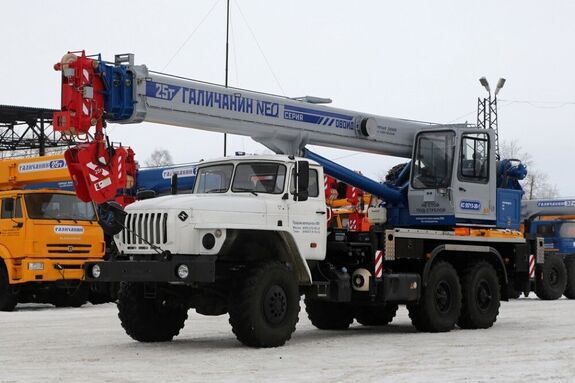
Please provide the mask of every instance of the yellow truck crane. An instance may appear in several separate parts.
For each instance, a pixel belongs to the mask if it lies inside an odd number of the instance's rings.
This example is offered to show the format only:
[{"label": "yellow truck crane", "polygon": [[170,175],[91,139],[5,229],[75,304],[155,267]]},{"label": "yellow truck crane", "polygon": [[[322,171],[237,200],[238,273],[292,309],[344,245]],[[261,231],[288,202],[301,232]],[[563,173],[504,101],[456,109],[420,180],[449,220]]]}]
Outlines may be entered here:
[{"label": "yellow truck crane", "polygon": [[[0,311],[11,311],[19,303],[31,302],[50,303],[59,306],[80,306],[86,302],[90,289],[82,280],[84,276],[83,268],[84,262],[101,260],[105,254],[105,243],[103,231],[98,222],[95,204],[80,201],[74,192],[42,187],[46,184],[71,181],[67,166],[63,154],[49,156],[0,160]],[[33,189],[34,185],[41,188]]]}]

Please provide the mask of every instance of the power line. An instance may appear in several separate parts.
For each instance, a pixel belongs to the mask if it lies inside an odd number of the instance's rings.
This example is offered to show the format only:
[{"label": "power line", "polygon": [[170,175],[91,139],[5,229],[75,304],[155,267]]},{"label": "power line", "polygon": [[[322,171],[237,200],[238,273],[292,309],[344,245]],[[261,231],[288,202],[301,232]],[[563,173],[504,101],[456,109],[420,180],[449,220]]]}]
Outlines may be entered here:
[{"label": "power line", "polygon": [[285,96],[285,92],[278,78],[272,68],[271,65],[263,51],[263,50],[258,41],[251,27],[239,6],[238,2],[234,0],[234,3],[238,9],[241,16],[244,21],[258,48],[266,63],[280,90],[283,96]]},{"label": "power line", "polygon": [[162,69],[163,72],[169,65],[170,65],[173,60],[180,52],[185,46],[191,38],[200,27],[211,14],[216,7],[221,1],[222,0],[218,0],[209,10],[198,24],[187,37],[183,43],[176,51],[173,56],[169,59],[167,63]]},{"label": "power line", "polygon": [[516,104],[521,104],[528,105],[535,108],[542,109],[558,109],[567,106],[575,105],[575,101],[550,101],[528,100],[518,100],[502,99],[501,101],[507,102],[507,105]]}]

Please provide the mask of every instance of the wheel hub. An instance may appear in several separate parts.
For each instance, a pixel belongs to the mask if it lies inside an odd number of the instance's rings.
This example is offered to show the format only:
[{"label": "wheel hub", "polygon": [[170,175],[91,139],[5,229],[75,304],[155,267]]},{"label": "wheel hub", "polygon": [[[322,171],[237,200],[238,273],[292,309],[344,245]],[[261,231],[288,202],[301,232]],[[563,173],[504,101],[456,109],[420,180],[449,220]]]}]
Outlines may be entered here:
[{"label": "wheel hub", "polygon": [[485,311],[489,308],[492,302],[492,295],[490,287],[487,281],[481,280],[478,285],[476,296],[477,303],[480,310]]},{"label": "wheel hub", "polygon": [[435,299],[436,305],[438,309],[442,314],[448,312],[451,306],[451,290],[449,284],[445,281],[441,281],[436,288],[435,295]]},{"label": "wheel hub", "polygon": [[273,324],[277,324],[281,322],[286,315],[287,311],[287,297],[285,292],[283,288],[277,285],[273,285],[267,292],[264,299],[264,314],[267,321]]},{"label": "wheel hub", "polygon": [[559,278],[557,269],[553,268],[552,268],[549,273],[549,282],[551,286],[556,286],[558,283]]}]

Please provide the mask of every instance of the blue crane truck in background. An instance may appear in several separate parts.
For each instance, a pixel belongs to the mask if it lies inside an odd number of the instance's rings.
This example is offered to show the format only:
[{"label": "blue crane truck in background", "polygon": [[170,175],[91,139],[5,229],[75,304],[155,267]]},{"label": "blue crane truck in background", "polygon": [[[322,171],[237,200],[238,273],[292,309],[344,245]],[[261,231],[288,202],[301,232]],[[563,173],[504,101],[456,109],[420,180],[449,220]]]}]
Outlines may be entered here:
[{"label": "blue crane truck in background", "polygon": [[[540,299],[549,300],[559,299],[562,295],[570,299],[575,299],[575,199],[543,199],[539,200],[526,200],[522,202],[522,217],[526,234],[544,239],[545,259],[543,264],[537,265],[531,273],[533,282],[529,290],[534,291]],[[513,295],[517,296],[518,291]]]}]

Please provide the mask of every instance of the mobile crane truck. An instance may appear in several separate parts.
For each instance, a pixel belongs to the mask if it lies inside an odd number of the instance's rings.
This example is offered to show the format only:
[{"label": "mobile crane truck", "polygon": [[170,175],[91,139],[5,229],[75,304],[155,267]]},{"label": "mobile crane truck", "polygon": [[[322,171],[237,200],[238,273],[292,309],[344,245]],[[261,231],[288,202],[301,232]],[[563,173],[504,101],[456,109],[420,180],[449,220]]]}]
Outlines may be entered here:
[{"label": "mobile crane truck", "polygon": [[533,290],[540,299],[549,300],[559,299],[563,294],[570,299],[575,299],[575,199],[543,199],[541,200],[523,200],[522,205],[522,217],[526,234],[544,238],[545,256],[545,263],[538,265],[530,264],[530,278],[532,282],[525,290],[526,295]]},{"label": "mobile crane truck", "polygon": [[18,302],[32,302],[51,303],[57,306],[81,306],[89,297],[89,288],[81,284],[84,274],[83,266],[86,261],[101,260],[105,253],[104,234],[99,224],[94,203],[80,201],[73,192],[54,189],[44,189],[30,190],[25,188],[41,183],[66,181],[71,179],[63,156],[59,154],[49,156],[0,160],[0,311],[12,311]]},{"label": "mobile crane truck", "polygon": [[[122,123],[154,122],[217,132],[246,135],[274,151],[278,155],[230,157],[199,163],[193,192],[134,202],[125,209],[124,230],[114,238],[120,253],[108,261],[85,264],[87,281],[122,281],[118,303],[120,322],[129,336],[141,342],[169,341],[181,331],[190,307],[202,315],[228,315],[232,330],[241,343],[255,347],[283,346],[295,330],[300,308],[300,294],[305,294],[306,311],[312,323],[319,329],[346,329],[355,319],[363,325],[384,325],[392,321],[399,304],[406,304],[414,327],[421,331],[446,332],[457,326],[470,329],[491,327],[498,316],[501,298],[505,300],[509,283],[521,285],[528,276],[528,258],[533,253],[537,262],[543,262],[543,240],[526,238],[519,232],[521,191],[517,181],[527,174],[524,165],[506,160],[496,161],[495,131],[460,125],[440,125],[379,116],[319,105],[317,98],[307,97],[298,100],[205,83],[150,71],[145,65],[134,65],[134,55],[118,55],[113,63],[80,52],[69,53],[54,67],[62,72],[62,110],[54,115],[54,128],[72,134],[84,134],[93,126],[102,138],[106,121]],[[369,232],[326,231],[326,200],[320,186],[326,174],[381,198],[385,204],[368,212],[372,226]],[[309,144],[411,158],[411,162],[388,185],[375,182],[307,150]],[[67,158],[83,175],[86,190],[103,200],[82,161],[94,162],[94,153],[104,142],[97,139]],[[122,162],[112,156],[99,164],[106,170]]]}]

